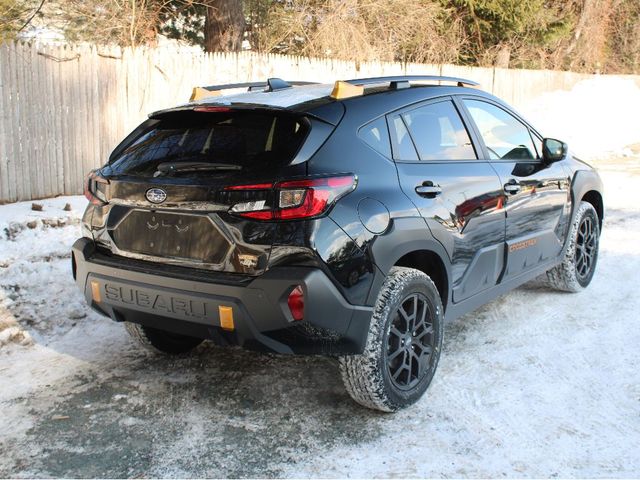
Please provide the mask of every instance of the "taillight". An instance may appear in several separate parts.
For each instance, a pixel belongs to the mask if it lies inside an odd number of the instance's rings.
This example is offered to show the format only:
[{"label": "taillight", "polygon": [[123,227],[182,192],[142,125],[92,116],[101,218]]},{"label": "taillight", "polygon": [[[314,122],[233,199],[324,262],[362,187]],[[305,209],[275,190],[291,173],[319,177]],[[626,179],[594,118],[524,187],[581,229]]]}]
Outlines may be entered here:
[{"label": "taillight", "polygon": [[326,177],[284,181],[273,184],[266,183],[225,187],[226,191],[255,192],[264,191],[261,198],[253,198],[249,201],[237,202],[230,208],[229,212],[242,217],[260,220],[290,220],[316,217],[325,213],[338,199],[354,190],[357,184],[357,178],[353,175]]},{"label": "taillight", "polygon": [[91,203],[95,205],[103,205],[107,203],[107,187],[109,183],[106,179],[98,175],[94,172],[91,172],[86,178],[84,186],[84,195],[89,201]]},{"label": "taillight", "polygon": [[289,309],[294,320],[299,321],[303,320],[304,314],[304,293],[300,285],[298,285],[291,291],[288,297],[287,302]]}]

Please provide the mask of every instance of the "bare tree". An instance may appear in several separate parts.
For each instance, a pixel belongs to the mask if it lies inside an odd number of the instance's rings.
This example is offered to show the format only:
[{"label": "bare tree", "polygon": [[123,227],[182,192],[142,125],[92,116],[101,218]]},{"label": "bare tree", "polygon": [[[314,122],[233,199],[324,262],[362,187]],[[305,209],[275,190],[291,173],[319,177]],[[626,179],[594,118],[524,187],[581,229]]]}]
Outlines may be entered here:
[{"label": "bare tree", "polygon": [[40,12],[46,0],[0,0],[0,42],[4,39],[9,39],[14,38],[16,34],[25,29]]},{"label": "bare tree", "polygon": [[260,51],[361,61],[371,60],[438,63],[456,60],[459,49],[465,38],[459,21],[450,15],[452,11],[431,0],[289,0],[285,2],[274,2],[253,37],[257,39],[254,46]]}]

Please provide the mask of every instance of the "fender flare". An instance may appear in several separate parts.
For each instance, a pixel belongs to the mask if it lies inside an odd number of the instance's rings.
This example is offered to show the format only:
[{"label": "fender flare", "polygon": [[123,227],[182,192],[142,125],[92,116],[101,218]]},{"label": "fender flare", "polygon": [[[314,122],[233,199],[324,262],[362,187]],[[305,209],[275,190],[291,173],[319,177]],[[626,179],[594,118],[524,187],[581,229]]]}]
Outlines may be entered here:
[{"label": "fender flare", "polygon": [[[571,185],[571,192],[572,204],[570,220],[571,225],[575,219],[575,216],[580,202],[589,191],[596,191],[603,199],[603,183],[596,170],[580,170],[575,172]],[[569,243],[569,239],[567,234],[562,251],[564,256],[564,254]],[[601,226],[604,218],[604,207],[599,219]]]},{"label": "fender flare", "polygon": [[373,261],[380,273],[374,280],[367,299],[367,305],[373,305],[384,280],[393,266],[404,256],[415,251],[429,251],[438,256],[446,271],[447,295],[447,305],[451,304],[451,262],[449,256],[443,246],[431,234],[424,220],[420,217],[393,218],[386,234],[375,237],[370,247],[370,253]]}]

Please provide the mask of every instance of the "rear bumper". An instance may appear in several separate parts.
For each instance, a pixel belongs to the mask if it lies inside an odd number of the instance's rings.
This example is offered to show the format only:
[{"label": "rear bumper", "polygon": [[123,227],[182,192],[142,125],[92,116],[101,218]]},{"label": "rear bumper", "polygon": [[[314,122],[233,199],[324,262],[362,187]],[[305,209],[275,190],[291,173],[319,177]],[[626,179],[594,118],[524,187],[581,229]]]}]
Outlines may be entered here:
[{"label": "rear bumper", "polygon": [[[273,351],[278,353],[335,354],[362,353],[368,333],[372,307],[350,305],[325,274],[317,268],[291,267],[272,268],[260,277],[239,282],[238,276],[228,275],[229,281],[223,281],[220,274],[207,275],[195,270],[192,277],[183,273],[177,275],[160,265],[151,264],[147,269],[135,268],[129,260],[119,257],[107,257],[96,252],[94,242],[82,237],[72,247],[73,276],[92,308],[116,321],[129,321],[170,331],[214,340],[219,343],[240,345],[249,348]],[[288,294],[298,285],[302,286],[305,297],[304,320],[300,322],[293,321],[287,305]],[[233,319],[233,330],[221,328],[220,306],[225,317],[231,310]]]}]

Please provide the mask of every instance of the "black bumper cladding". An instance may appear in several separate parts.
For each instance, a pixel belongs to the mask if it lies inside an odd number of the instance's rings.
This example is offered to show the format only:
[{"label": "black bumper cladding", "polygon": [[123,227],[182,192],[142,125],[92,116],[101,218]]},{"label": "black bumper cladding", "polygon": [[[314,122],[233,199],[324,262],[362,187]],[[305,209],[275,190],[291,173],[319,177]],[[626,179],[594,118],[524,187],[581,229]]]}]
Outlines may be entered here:
[{"label": "black bumper cladding", "polygon": [[[372,307],[350,305],[325,274],[318,269],[299,267],[272,268],[262,275],[242,285],[237,285],[237,278],[223,283],[218,275],[214,284],[196,273],[193,280],[180,276],[168,276],[161,265],[150,263],[146,271],[129,268],[127,259],[97,254],[93,241],[84,238],[77,240],[73,247],[73,266],[76,282],[83,291],[88,302],[95,310],[117,321],[128,321],[177,333],[211,339],[219,342],[281,353],[338,354],[359,353],[363,351],[367,336]],[[294,322],[287,305],[287,296],[298,285],[302,286],[305,298],[304,321]]]},{"label": "black bumper cladding", "polygon": [[119,306],[138,311],[152,313],[163,316],[209,324],[217,320],[220,302],[211,300],[204,296],[198,296],[189,294],[173,292],[169,290],[147,288],[143,286],[95,276],[89,275],[89,285],[97,284],[100,292],[102,293],[104,302],[113,306]]}]

